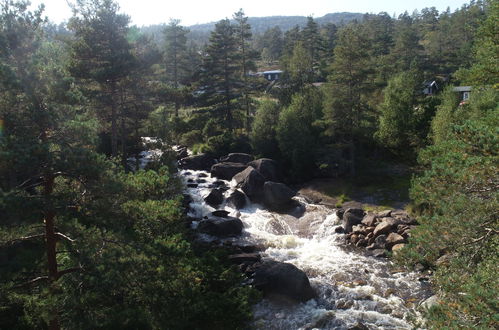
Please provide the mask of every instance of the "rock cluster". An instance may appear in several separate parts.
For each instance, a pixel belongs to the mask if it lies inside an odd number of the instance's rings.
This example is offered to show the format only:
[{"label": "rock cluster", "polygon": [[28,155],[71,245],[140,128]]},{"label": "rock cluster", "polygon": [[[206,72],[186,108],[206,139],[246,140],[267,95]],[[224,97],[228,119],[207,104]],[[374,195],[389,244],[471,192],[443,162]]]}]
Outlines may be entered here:
[{"label": "rock cluster", "polygon": [[342,222],[341,228],[337,228],[337,232],[343,232],[348,243],[359,247],[366,248],[372,256],[381,257],[386,256],[386,251],[391,251],[395,253],[403,248],[410,236],[410,231],[418,223],[405,210],[389,210],[375,213],[371,212],[366,212],[361,209],[351,208],[344,210],[338,210],[337,215],[341,218]]}]

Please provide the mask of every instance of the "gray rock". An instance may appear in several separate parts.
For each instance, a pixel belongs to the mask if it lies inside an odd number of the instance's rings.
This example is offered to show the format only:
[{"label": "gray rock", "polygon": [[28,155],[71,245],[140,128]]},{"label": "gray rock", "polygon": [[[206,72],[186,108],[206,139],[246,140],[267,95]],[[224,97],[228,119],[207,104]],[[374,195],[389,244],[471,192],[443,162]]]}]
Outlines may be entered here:
[{"label": "gray rock", "polygon": [[378,235],[388,234],[392,229],[392,228],[394,225],[395,224],[393,220],[389,220],[393,218],[385,218],[382,222],[378,224],[374,230],[374,236],[380,236]]},{"label": "gray rock", "polygon": [[209,216],[208,218],[203,220],[199,222],[197,229],[199,232],[208,234],[213,236],[220,237],[236,236],[241,234],[243,228],[243,224],[241,220],[237,218],[231,217],[223,217]]},{"label": "gray rock", "polygon": [[279,170],[277,162],[271,159],[265,158],[255,160],[248,163],[248,165],[256,169],[265,179],[265,181],[282,182],[282,177]]},{"label": "gray rock", "polygon": [[245,170],[237,174],[233,178],[237,184],[243,191],[251,200],[256,201],[263,199],[263,187],[265,180],[264,178],[258,171],[251,167],[247,167]]},{"label": "gray rock", "polygon": [[245,194],[238,190],[235,190],[235,191],[231,193],[227,200],[228,204],[229,204],[238,210],[244,208],[246,205],[246,198]]},{"label": "gray rock", "polygon": [[244,153],[230,153],[226,156],[221,158],[220,161],[223,162],[228,162],[235,163],[246,164],[254,160],[254,156]]},{"label": "gray rock", "polygon": [[309,279],[305,273],[292,264],[273,261],[269,261],[264,263],[254,271],[254,282],[255,287],[263,291],[266,296],[283,298],[287,298],[293,301],[303,302],[316,297],[316,294],[310,285]]},{"label": "gray rock", "polygon": [[386,250],[384,249],[373,249],[375,250],[368,251],[368,255],[371,256],[378,258],[385,258],[386,256]]},{"label": "gray rock", "polygon": [[205,202],[211,206],[215,207],[221,204],[222,204],[223,200],[224,200],[223,191],[222,189],[214,189],[204,198]]},{"label": "gray rock", "polygon": [[211,213],[213,216],[220,217],[228,217],[228,216],[230,212],[229,212],[225,210],[217,210]]},{"label": "gray rock", "polygon": [[260,254],[258,253],[243,253],[239,254],[229,255],[228,260],[236,264],[245,263],[253,263],[258,262],[261,258]]},{"label": "gray rock", "polygon": [[363,224],[369,227],[374,226],[377,220],[377,218],[375,214],[371,213],[368,213],[362,220],[362,224]]},{"label": "gray rock", "polygon": [[182,169],[198,170],[202,170],[209,171],[211,167],[215,162],[214,158],[206,154],[198,154],[200,155],[189,156],[181,159],[178,163],[178,167]]},{"label": "gray rock", "polygon": [[361,209],[353,208],[349,208],[344,212],[342,220],[343,229],[344,228],[346,233],[348,233],[352,231],[352,227],[361,223],[364,216],[364,211]]},{"label": "gray rock", "polygon": [[407,241],[401,235],[392,232],[391,234],[390,232],[386,239],[386,247],[387,249],[391,249],[393,246],[399,244],[404,243]]},{"label": "gray rock", "polygon": [[227,162],[222,162],[224,163],[218,163],[213,165],[210,172],[212,177],[216,177],[220,179],[226,180],[230,180],[232,179],[234,175],[241,172],[246,169],[247,166],[243,164]]},{"label": "gray rock", "polygon": [[265,205],[270,209],[279,209],[286,206],[292,201],[292,197],[295,197],[295,192],[285,185],[285,184],[268,181],[269,182],[265,182],[263,186],[264,200]]}]

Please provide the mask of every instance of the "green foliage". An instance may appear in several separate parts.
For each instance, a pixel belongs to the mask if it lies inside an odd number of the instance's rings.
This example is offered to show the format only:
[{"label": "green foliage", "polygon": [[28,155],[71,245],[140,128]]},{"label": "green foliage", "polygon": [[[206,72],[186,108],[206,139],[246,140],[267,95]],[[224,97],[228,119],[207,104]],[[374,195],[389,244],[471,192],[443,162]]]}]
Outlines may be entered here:
[{"label": "green foliage", "polygon": [[264,157],[272,158],[279,152],[278,143],[276,137],[276,129],[278,124],[280,109],[279,104],[271,100],[265,100],[259,103],[252,126],[252,132],[250,136],[251,145],[255,153]]},{"label": "green foliage", "polygon": [[498,92],[491,90],[474,93],[468,105],[462,105],[450,115],[450,124],[445,127],[439,127],[444,138],[435,140],[435,144],[422,152],[420,156],[420,162],[426,169],[423,175],[414,180],[411,196],[422,211],[421,224],[412,231],[410,247],[401,258],[407,258],[408,262],[418,261],[433,267],[441,255],[447,255],[449,262],[439,262],[434,282],[441,291],[443,303],[429,312],[429,324],[435,327],[464,328],[493,328],[498,326],[497,309],[497,301],[491,292],[497,292],[498,286],[497,277],[492,275],[498,272],[497,256],[499,251],[497,231],[498,226],[497,211],[499,204],[497,188],[499,157],[499,121]]},{"label": "green foliage", "polygon": [[315,153],[317,140],[319,136],[319,132],[313,124],[322,117],[322,95],[317,89],[310,87],[302,92],[293,96],[290,106],[286,108],[280,113],[279,120],[277,127],[277,139],[280,150],[284,160],[288,162],[288,167],[293,178],[298,180],[311,176],[315,165]]},{"label": "green foliage", "polygon": [[474,60],[470,68],[458,71],[457,75],[465,84],[480,85],[491,85],[497,88],[499,83],[499,29],[497,22],[499,19],[499,2],[496,0],[485,1],[487,5],[486,20],[481,24],[477,34],[477,39],[474,45],[473,52]]}]

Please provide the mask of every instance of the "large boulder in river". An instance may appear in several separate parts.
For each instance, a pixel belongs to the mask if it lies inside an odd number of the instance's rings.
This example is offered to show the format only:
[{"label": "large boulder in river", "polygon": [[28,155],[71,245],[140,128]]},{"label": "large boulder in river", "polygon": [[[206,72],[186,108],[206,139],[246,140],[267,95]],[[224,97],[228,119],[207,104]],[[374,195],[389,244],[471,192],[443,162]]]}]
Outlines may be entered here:
[{"label": "large boulder in river", "polygon": [[211,176],[214,177],[225,180],[231,180],[233,176],[240,172],[241,172],[246,169],[247,166],[243,164],[238,163],[226,162],[221,162],[223,163],[218,163],[213,165],[211,168]]},{"label": "large boulder in river", "polygon": [[235,190],[235,191],[231,193],[227,200],[227,203],[232,206],[236,209],[238,210],[244,208],[246,205],[246,198],[245,194],[238,190]]},{"label": "large boulder in river", "polygon": [[349,233],[352,231],[352,227],[361,223],[363,219],[365,213],[363,209],[357,208],[348,208],[344,213],[342,219],[342,225],[344,229],[345,233]]},{"label": "large boulder in river", "polygon": [[208,171],[210,170],[212,165],[215,164],[215,159],[212,157],[206,154],[198,154],[200,155],[188,156],[190,157],[185,157],[179,160],[178,163],[179,168],[183,169],[196,170],[203,170]]},{"label": "large boulder in river", "polygon": [[267,207],[271,209],[280,209],[290,204],[292,200],[296,193],[283,183],[278,183],[269,181],[264,183],[263,190],[264,202]]},{"label": "large boulder in river", "polygon": [[263,186],[265,182],[265,178],[256,170],[252,167],[248,166],[245,170],[237,174],[233,178],[237,184],[242,190],[251,200],[256,201],[261,199],[263,194]]},{"label": "large boulder in river", "polygon": [[269,181],[278,182],[282,181],[282,179],[278,166],[277,162],[271,159],[265,158],[260,158],[262,159],[255,160],[248,163],[248,165],[256,169],[265,179],[265,181]]},{"label": "large boulder in river", "polygon": [[254,160],[254,158],[252,155],[244,153],[229,153],[227,156],[220,158],[221,163],[222,162],[228,162],[235,163],[246,164]]},{"label": "large boulder in river", "polygon": [[316,297],[316,294],[310,285],[309,279],[305,273],[292,264],[273,261],[269,261],[264,263],[256,269],[253,278],[255,287],[263,291],[266,296],[292,299],[293,301],[304,302],[313,298]]},{"label": "large boulder in river", "polygon": [[196,228],[199,232],[207,234],[218,237],[223,237],[236,236],[241,234],[243,228],[243,224],[241,220],[237,218],[228,216],[224,217],[219,217],[211,215],[206,219],[201,220]]},{"label": "large boulder in river", "polygon": [[224,199],[223,190],[221,189],[213,189],[204,199],[206,203],[213,207],[216,207],[222,203]]}]

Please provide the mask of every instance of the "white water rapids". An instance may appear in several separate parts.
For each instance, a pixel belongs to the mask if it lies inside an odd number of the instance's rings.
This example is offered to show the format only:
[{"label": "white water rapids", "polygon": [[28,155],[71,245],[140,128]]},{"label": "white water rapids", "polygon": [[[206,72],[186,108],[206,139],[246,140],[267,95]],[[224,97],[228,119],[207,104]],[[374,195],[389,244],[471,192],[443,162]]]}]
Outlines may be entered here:
[{"label": "white water rapids", "polygon": [[[224,239],[238,245],[260,245],[263,259],[270,259],[293,264],[307,274],[313,287],[318,294],[318,298],[292,306],[279,304],[264,299],[254,307],[254,319],[252,327],[258,329],[347,329],[361,322],[367,329],[411,329],[415,326],[411,322],[421,317],[416,310],[417,303],[430,295],[427,283],[418,281],[418,274],[393,271],[390,261],[366,256],[363,251],[347,247],[341,234],[335,233],[334,228],[339,225],[339,220],[333,210],[322,205],[310,204],[300,197],[294,197],[304,205],[305,212],[297,211],[295,215],[273,213],[265,209],[261,205],[250,203],[243,209],[238,211],[224,204],[220,205],[219,210],[224,209],[243,221],[244,229],[241,237]],[[206,171],[180,171],[184,182],[198,183],[199,187],[186,189],[193,199],[188,216],[199,219],[216,210],[204,202],[204,198],[211,190],[217,178],[211,178]],[[233,183],[225,182],[230,189],[224,193],[227,198],[235,188]],[[216,239],[205,235],[202,239],[211,240]],[[198,222],[193,222],[194,228]]]}]

